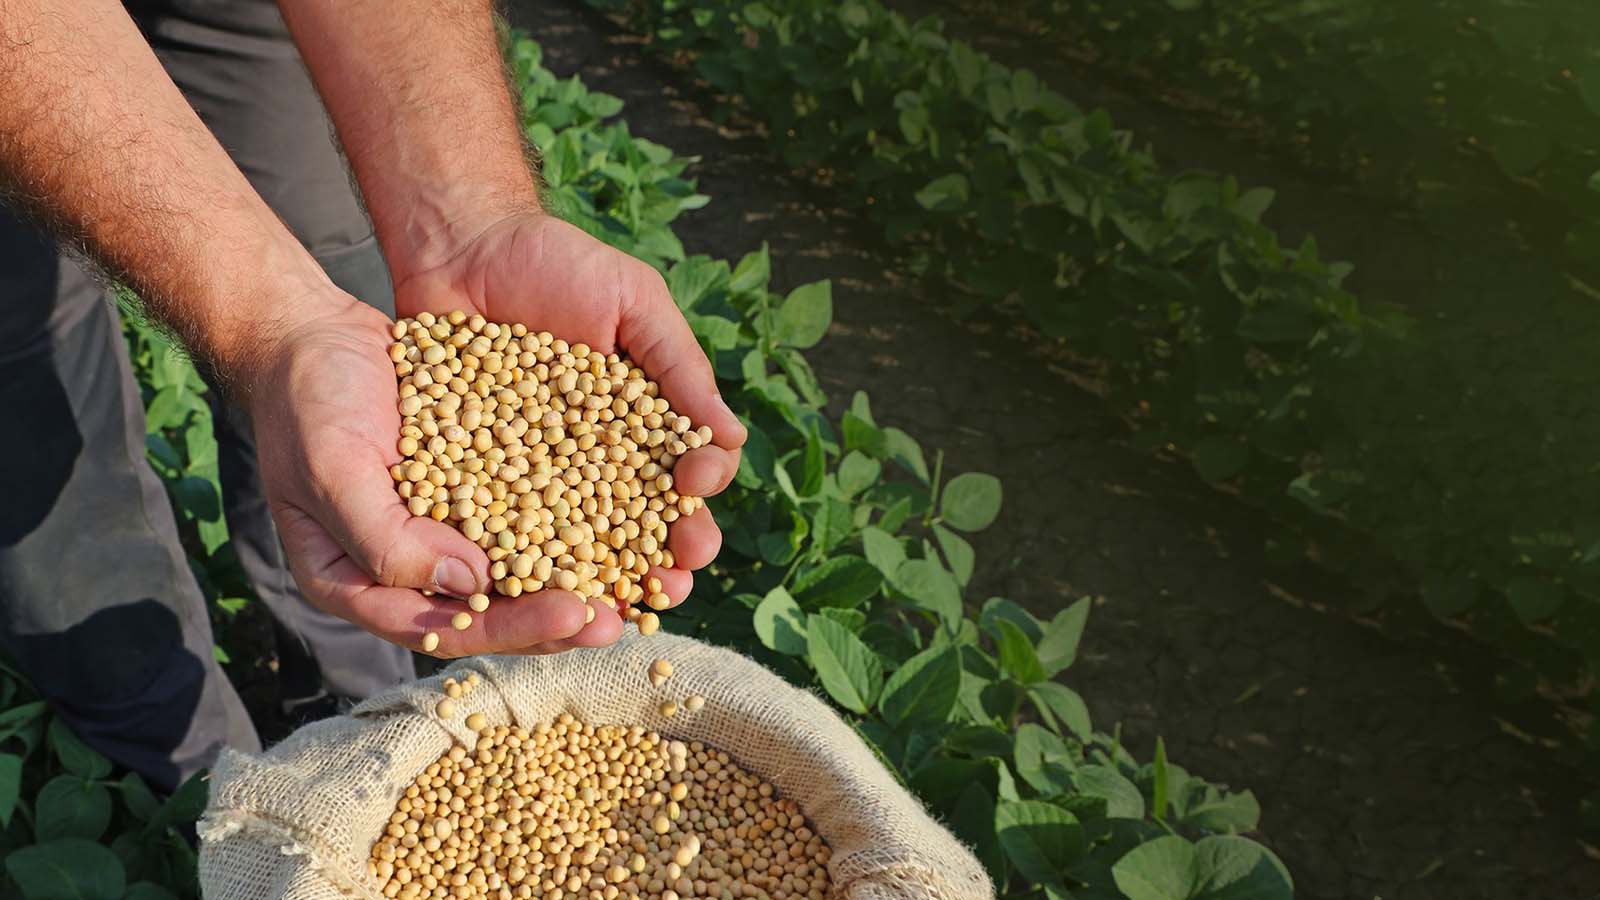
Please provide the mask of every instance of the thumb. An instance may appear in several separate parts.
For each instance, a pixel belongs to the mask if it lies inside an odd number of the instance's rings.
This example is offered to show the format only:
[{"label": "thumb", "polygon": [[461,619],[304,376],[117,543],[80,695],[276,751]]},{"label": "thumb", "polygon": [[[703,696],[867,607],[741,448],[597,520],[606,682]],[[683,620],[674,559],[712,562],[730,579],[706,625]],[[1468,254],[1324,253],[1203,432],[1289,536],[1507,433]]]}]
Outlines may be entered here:
[{"label": "thumb", "polygon": [[395,490],[384,459],[375,453],[338,454],[313,476],[312,501],[299,506],[318,520],[355,563],[381,585],[430,590],[457,597],[489,591],[488,559],[480,548],[454,528],[425,516],[412,516]]}]

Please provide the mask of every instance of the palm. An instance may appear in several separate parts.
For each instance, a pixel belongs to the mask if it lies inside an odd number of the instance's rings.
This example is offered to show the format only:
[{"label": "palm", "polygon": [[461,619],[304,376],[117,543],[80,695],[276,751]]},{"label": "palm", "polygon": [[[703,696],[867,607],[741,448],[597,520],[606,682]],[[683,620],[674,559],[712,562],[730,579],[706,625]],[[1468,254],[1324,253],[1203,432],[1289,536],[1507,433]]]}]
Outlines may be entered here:
[{"label": "palm", "polygon": [[461,603],[422,594],[419,588],[435,587],[438,559],[461,559],[477,585],[488,585],[488,559],[478,547],[450,527],[426,518],[411,517],[399,500],[386,470],[400,459],[395,443],[401,422],[394,404],[373,399],[395,397],[394,371],[388,359],[388,319],[351,299],[344,310],[298,327],[281,342],[284,350],[263,389],[250,401],[269,498],[295,579],[313,603],[392,641],[415,647],[429,630],[450,636],[444,651],[454,656],[487,651],[546,652],[576,645],[609,643],[619,632],[615,619],[586,629],[581,605],[574,596],[556,597],[492,610],[471,633],[452,634],[447,623]]},{"label": "palm", "polygon": [[[674,476],[685,492],[709,497],[726,487],[737,468],[744,429],[718,397],[710,367],[658,273],[643,262],[611,248],[573,226],[544,215],[524,215],[501,221],[483,232],[445,265],[402,281],[396,288],[397,312],[402,316],[459,309],[478,311],[491,321],[516,322],[609,352],[626,353],[660,383],[669,403],[696,423],[711,425],[715,443],[688,453],[678,461]],[[674,569],[653,571],[675,602],[682,601],[692,587],[692,570],[705,566],[716,554],[722,538],[709,512],[703,509],[673,526],[668,543],[676,561]]]}]

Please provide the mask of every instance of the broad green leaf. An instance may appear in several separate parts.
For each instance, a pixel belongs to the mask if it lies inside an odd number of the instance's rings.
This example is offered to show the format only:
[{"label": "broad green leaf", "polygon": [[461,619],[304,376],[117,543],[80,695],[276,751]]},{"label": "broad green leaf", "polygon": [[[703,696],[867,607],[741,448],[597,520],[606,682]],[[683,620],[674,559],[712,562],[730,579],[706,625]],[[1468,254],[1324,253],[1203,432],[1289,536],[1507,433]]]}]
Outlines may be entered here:
[{"label": "broad green leaf", "polygon": [[1113,818],[1144,819],[1144,804],[1143,797],[1137,786],[1115,769],[1105,765],[1086,765],[1073,772],[1072,779],[1081,794],[1106,800],[1106,816]]},{"label": "broad green leaf", "polygon": [[9,826],[19,798],[22,775],[22,758],[14,754],[5,753],[0,755],[0,825]]},{"label": "broad green leaf", "polygon": [[967,206],[970,198],[970,186],[966,177],[958,172],[936,178],[914,194],[916,201],[923,208],[930,211],[958,211]]},{"label": "broad green leaf", "polygon": [[1193,465],[1202,478],[1211,482],[1222,481],[1233,477],[1243,470],[1249,459],[1249,446],[1244,442],[1232,436],[1210,436],[1197,443],[1191,455]]},{"label": "broad green leaf", "polygon": [[128,885],[122,900],[178,900],[178,896],[173,891],[166,887],[151,881],[139,881]]},{"label": "broad green leaf", "polygon": [[808,607],[824,606],[855,607],[868,600],[879,592],[883,579],[881,573],[864,558],[850,555],[842,555],[830,559],[801,575],[793,584],[793,592],[798,602]]},{"label": "broad green leaf", "polygon": [[[42,701],[34,701],[13,707],[0,713],[0,741],[25,732],[38,724],[40,719],[48,713],[48,706]],[[39,735],[36,731],[26,740],[30,753],[33,745],[32,740]]]},{"label": "broad green leaf", "polygon": [[208,790],[205,780],[205,773],[196,773],[177,788],[164,802],[151,823],[151,828],[159,832],[170,826],[196,821],[204,810],[208,797]]},{"label": "broad green leaf", "polygon": [[961,683],[961,663],[958,649],[954,647],[932,648],[913,657],[897,668],[885,684],[879,708],[886,721],[895,726],[910,722],[934,725],[945,721],[957,702]]},{"label": "broad green leaf", "polygon": [[1237,836],[1212,836],[1201,839],[1194,847],[1199,900],[1293,900],[1293,882],[1285,866],[1274,854],[1256,842]]},{"label": "broad green leaf", "polygon": [[1510,580],[1506,588],[1506,596],[1513,611],[1524,624],[1534,624],[1553,616],[1561,607],[1565,599],[1565,590],[1561,585],[1544,579],[1528,576],[1520,576]]},{"label": "broad green leaf", "polygon": [[975,552],[970,544],[965,539],[941,525],[935,524],[932,529],[942,554],[957,582],[964,587],[968,584],[974,571],[976,559]]},{"label": "broad green leaf", "polygon": [[839,487],[846,497],[852,497],[876,483],[881,476],[881,463],[859,451],[850,451],[840,463],[837,475]]},{"label": "broad green leaf", "polygon": [[1193,895],[1199,879],[1196,847],[1181,836],[1167,835],[1139,845],[1122,856],[1111,868],[1116,887],[1130,900],[1189,900]]},{"label": "broad green leaf", "polygon": [[823,338],[832,320],[831,282],[820,281],[800,286],[791,292],[777,309],[774,338],[780,343],[803,349],[814,346]]},{"label": "broad green leaf", "polygon": [[109,760],[83,743],[58,716],[51,719],[48,731],[50,745],[66,771],[91,779],[103,778],[110,774],[113,766]]},{"label": "broad green leaf", "polygon": [[892,576],[906,557],[903,541],[874,526],[861,529],[861,538],[865,555],[868,561],[886,576]]},{"label": "broad green leaf", "polygon": [[1058,880],[1067,870],[1082,854],[1086,845],[1083,830],[1073,815],[1060,807],[1038,800],[1003,800],[997,804],[994,824],[1001,845],[1017,870],[1029,881],[1042,882]]},{"label": "broad green leaf", "polygon": [[160,802],[138,773],[128,772],[119,783],[124,805],[135,818],[143,822],[149,821],[159,810]]},{"label": "broad green leaf", "polygon": [[1208,796],[1199,802],[1190,804],[1184,811],[1179,821],[1186,826],[1206,831],[1222,833],[1252,831],[1259,823],[1260,805],[1250,790],[1231,793],[1212,786]]},{"label": "broad green leaf", "polygon": [[996,621],[996,629],[998,636],[998,657],[1002,669],[1021,684],[1033,684],[1044,681],[1046,675],[1033,645],[1019,626],[1006,618]]},{"label": "broad green leaf", "polygon": [[1084,597],[1056,615],[1045,629],[1035,648],[1041,664],[1047,676],[1053,676],[1066,669],[1075,661],[1077,649],[1092,605],[1092,598]]},{"label": "broad green leaf", "polygon": [[1042,640],[1044,633],[1042,623],[1023,607],[1011,600],[1001,597],[990,597],[984,604],[979,617],[979,627],[984,631],[998,638],[997,623],[998,619],[1008,619],[1018,625],[1033,643]]},{"label": "broad green leaf", "polygon": [[901,429],[891,427],[882,429],[884,451],[922,481],[927,482],[929,478],[929,472],[921,446],[915,439]]},{"label": "broad green leaf", "polygon": [[960,590],[953,576],[935,561],[924,559],[911,559],[901,563],[890,580],[891,585],[910,599],[918,606],[935,614],[951,628],[955,628],[962,619],[963,614]]},{"label": "broad green leaf", "polygon": [[753,612],[753,627],[760,641],[770,649],[787,655],[800,656],[805,655],[807,644],[805,616],[796,602],[781,585],[772,589],[762,600]]},{"label": "broad green leaf", "polygon": [[111,818],[113,804],[106,788],[75,775],[63,774],[48,781],[41,789],[34,803],[35,829],[40,840],[45,841],[70,837],[97,839],[102,835]]},{"label": "broad green leaf", "polygon": [[877,698],[883,683],[882,666],[876,655],[856,636],[839,623],[821,615],[810,615],[807,620],[807,655],[824,688],[833,699],[846,709],[863,714],[868,712]]},{"label": "broad green leaf", "polygon": [[1035,723],[1025,723],[1017,729],[1014,747],[1014,759],[1017,773],[1043,796],[1066,792],[1072,785],[1072,769],[1074,761],[1066,744],[1061,738]]},{"label": "broad green leaf", "polygon": [[955,477],[946,484],[940,497],[940,513],[946,523],[955,528],[965,531],[979,531],[989,526],[998,515],[1002,501],[1002,489],[999,479],[985,473],[968,472]]},{"label": "broad green leaf", "polygon": [[744,293],[766,289],[770,276],[770,255],[767,243],[763,242],[761,248],[746,254],[735,267],[731,275],[730,288],[734,293]]},{"label": "broad green leaf", "polygon": [[11,853],[5,859],[6,870],[27,900],[121,900],[125,884],[122,864],[111,850],[93,841],[80,838],[64,838],[22,848]]},{"label": "broad green leaf", "polygon": [[995,796],[984,785],[975,781],[966,781],[948,818],[949,826],[961,840],[970,845],[994,884],[1004,884],[1007,875],[1004,853],[995,830]]},{"label": "broad green leaf", "polygon": [[1085,703],[1076,692],[1059,682],[1045,681],[1028,687],[1028,694],[1042,718],[1054,727],[1068,731],[1082,740],[1087,740],[1092,732],[1091,720]]},{"label": "broad green leaf", "polygon": [[674,264],[668,271],[665,279],[670,293],[679,308],[686,311],[694,308],[697,303],[713,293],[726,288],[729,278],[728,264],[721,260],[714,260],[704,255],[697,255]]}]

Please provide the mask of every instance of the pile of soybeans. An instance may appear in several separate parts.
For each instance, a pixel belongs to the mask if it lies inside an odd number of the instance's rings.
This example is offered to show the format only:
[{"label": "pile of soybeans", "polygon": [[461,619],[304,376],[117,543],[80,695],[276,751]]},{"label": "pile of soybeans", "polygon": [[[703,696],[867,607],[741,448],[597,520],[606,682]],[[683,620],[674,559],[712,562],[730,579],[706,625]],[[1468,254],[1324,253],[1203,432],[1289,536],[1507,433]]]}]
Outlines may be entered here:
[{"label": "pile of soybeans", "polygon": [[771,786],[741,769],[724,753],[700,743],[671,740],[638,726],[590,725],[567,715],[529,730],[516,726],[490,726],[478,714],[467,721],[478,733],[473,746],[456,745],[409,784],[371,853],[367,869],[387,899],[614,900],[619,897],[665,900],[760,898],[774,900],[822,900],[829,893],[828,849],[791,800],[777,797]]},{"label": "pile of soybeans", "polygon": [[[399,382],[400,462],[389,470],[411,514],[451,523],[488,553],[495,592],[508,597],[555,587],[623,609],[648,634],[660,624],[654,612],[637,610],[636,603],[663,610],[671,602],[649,575],[651,567],[671,568],[674,561],[667,544],[668,524],[703,507],[703,500],[677,492],[671,471],[680,456],[711,441],[711,431],[672,411],[656,383],[625,359],[518,325],[503,325],[458,311],[439,317],[425,312],[392,325],[390,355]],[[476,613],[488,609],[488,595],[467,598]],[[472,615],[463,611],[452,621],[457,630],[471,627]],[[430,652],[439,642],[431,633],[423,644]]]}]

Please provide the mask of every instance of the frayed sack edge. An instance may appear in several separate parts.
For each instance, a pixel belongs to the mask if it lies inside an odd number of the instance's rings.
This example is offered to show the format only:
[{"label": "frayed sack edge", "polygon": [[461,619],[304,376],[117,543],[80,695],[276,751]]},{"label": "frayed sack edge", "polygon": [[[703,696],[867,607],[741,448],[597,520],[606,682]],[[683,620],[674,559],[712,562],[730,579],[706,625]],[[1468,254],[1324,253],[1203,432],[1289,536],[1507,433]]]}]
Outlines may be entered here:
[{"label": "frayed sack edge", "polygon": [[321,842],[309,838],[297,829],[249,810],[229,809],[206,813],[196,824],[196,832],[203,845],[219,847],[229,838],[244,837],[269,846],[275,846],[282,856],[304,856],[313,870],[342,895],[358,897],[364,900],[386,900],[360,878],[350,876],[353,867],[349,860],[337,861],[339,854],[330,852]]}]

